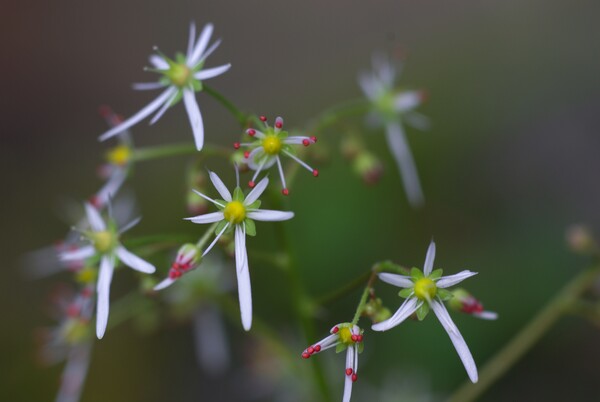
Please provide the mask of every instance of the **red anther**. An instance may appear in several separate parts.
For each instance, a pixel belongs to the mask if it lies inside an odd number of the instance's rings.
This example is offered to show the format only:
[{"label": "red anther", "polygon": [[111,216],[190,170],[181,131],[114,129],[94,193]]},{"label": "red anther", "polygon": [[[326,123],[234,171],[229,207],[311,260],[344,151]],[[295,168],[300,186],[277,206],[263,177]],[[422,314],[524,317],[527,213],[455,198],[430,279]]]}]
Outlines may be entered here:
[{"label": "red anther", "polygon": [[311,136],[310,138],[314,144],[315,143],[317,142],[317,137],[315,136]]},{"label": "red anther", "polygon": [[279,121],[275,123],[275,127],[279,129],[281,129],[283,125],[283,123]]},{"label": "red anther", "polygon": [[352,377],[352,381],[355,382],[357,381],[357,374],[353,374]]},{"label": "red anther", "polygon": [[310,354],[306,352],[303,352],[302,354],[302,358],[307,359],[310,357]]},{"label": "red anther", "polygon": [[75,305],[69,305],[67,309],[67,315],[70,317],[76,317],[79,313],[79,308]]},{"label": "red anther", "polygon": [[335,334],[336,333],[338,333],[339,329],[336,325],[332,330],[331,332]]},{"label": "red anther", "polygon": [[100,198],[95,195],[94,195],[90,197],[88,201],[93,207],[98,208],[100,207]]},{"label": "red anther", "polygon": [[289,189],[285,188],[282,190],[282,194],[286,196],[290,195],[289,194]]},{"label": "red anther", "polygon": [[256,184],[255,183],[255,182],[251,180],[251,181],[248,182],[248,186],[251,188],[254,188]]},{"label": "red anther", "polygon": [[346,375],[349,376],[353,374],[353,369],[351,368],[347,368],[345,371]]},{"label": "red anther", "polygon": [[353,342],[357,342],[358,338],[358,337],[357,335],[353,335],[352,334],[351,339]]},{"label": "red anther", "polygon": [[315,351],[313,347],[312,346],[308,348],[307,351],[308,353],[312,355],[314,352]]},{"label": "red anther", "polygon": [[106,118],[111,114],[112,114],[112,110],[109,106],[105,105],[101,105],[98,110],[99,113],[101,117]]},{"label": "red anther", "polygon": [[268,121],[267,120],[267,117],[265,116],[260,116],[259,119],[264,122]]},{"label": "red anther", "polygon": [[314,177],[318,177],[319,175],[319,173],[317,169],[314,169],[312,173]]},{"label": "red anther", "polygon": [[302,144],[306,147],[310,145],[310,141],[308,139],[304,139],[302,142]]},{"label": "red anther", "polygon": [[241,145],[239,142],[235,142],[233,145],[235,149],[239,149]]},{"label": "red anther", "polygon": [[420,90],[419,93],[419,97],[422,102],[425,102],[429,97],[429,92],[425,90]]},{"label": "red anther", "polygon": [[92,289],[90,288],[84,288],[81,293],[81,295],[85,298],[87,298],[91,296],[92,294]]},{"label": "red anther", "polygon": [[315,352],[317,352],[317,353],[321,351],[321,346],[319,345],[315,345],[314,348]]},{"label": "red anther", "polygon": [[358,342],[362,342],[363,340],[363,335],[357,335],[357,340]]},{"label": "red anther", "polygon": [[257,132],[253,129],[249,129],[248,128],[247,133],[250,136],[254,136],[256,133]]},{"label": "red anther", "polygon": [[244,158],[248,159],[250,154],[250,153],[249,151],[245,151],[244,154]]}]

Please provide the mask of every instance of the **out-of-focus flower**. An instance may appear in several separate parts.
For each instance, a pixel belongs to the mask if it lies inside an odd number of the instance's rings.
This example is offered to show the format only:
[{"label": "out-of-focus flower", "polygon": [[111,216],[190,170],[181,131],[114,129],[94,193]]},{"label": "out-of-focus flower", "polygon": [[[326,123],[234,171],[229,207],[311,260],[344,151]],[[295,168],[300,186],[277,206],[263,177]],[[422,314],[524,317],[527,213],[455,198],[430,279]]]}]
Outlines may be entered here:
[{"label": "out-of-focus flower", "polygon": [[482,303],[467,291],[461,288],[459,288],[452,291],[452,297],[448,303],[451,308],[457,311],[472,315],[478,318],[489,320],[494,320],[498,318],[498,314],[495,312],[485,310]]},{"label": "out-of-focus flower", "polygon": [[280,156],[282,154],[287,156],[312,173],[314,177],[318,177],[319,172],[311,167],[296,156],[292,145],[301,145],[308,146],[315,143],[318,140],[313,136],[289,136],[288,132],[283,130],[283,117],[276,118],[274,127],[270,127],[265,116],[260,116],[260,120],[264,123],[265,127],[264,132],[253,128],[247,129],[246,132],[249,136],[255,138],[257,141],[246,143],[235,142],[234,146],[237,150],[241,147],[247,147],[250,149],[245,154],[245,158],[248,166],[255,171],[251,181],[248,183],[251,188],[255,186],[255,182],[260,172],[269,168],[277,163],[279,173],[283,188],[282,193],[287,196],[290,192],[286,184]]},{"label": "out-of-focus flower", "polygon": [[423,203],[424,198],[415,164],[402,127],[402,121],[418,128],[425,128],[428,124],[427,118],[413,110],[424,101],[424,93],[420,91],[396,91],[394,87],[395,83],[396,71],[394,67],[387,58],[380,54],[376,54],[373,58],[373,71],[362,73],[359,77],[359,83],[365,95],[373,105],[369,120],[385,127],[388,145],[395,159],[410,203],[414,206],[419,206]]},{"label": "out-of-focus flower", "polygon": [[157,82],[134,84],[134,89],[142,90],[165,89],[158,97],[134,115],[101,135],[100,140],[105,140],[127,129],[157,111],[150,123],[155,123],[165,112],[169,108],[183,99],[192,129],[196,146],[198,150],[202,149],[204,142],[204,131],[201,113],[195,98],[195,92],[203,90],[202,81],[221,75],[229,69],[231,65],[227,64],[212,68],[204,68],[205,59],[219,46],[220,40],[208,47],[213,30],[213,24],[207,24],[195,42],[196,31],[195,24],[191,23],[188,46],[186,54],[177,53],[174,59],[169,58],[157,50],[158,54],[150,56],[150,61],[154,68],[148,70],[162,75]]},{"label": "out-of-focus flower", "polygon": [[86,203],[85,208],[88,222],[92,230],[82,232],[91,244],[81,247],[74,251],[66,251],[61,254],[61,260],[67,261],[87,259],[93,257],[100,260],[100,267],[97,284],[97,295],[98,293],[96,332],[97,336],[100,340],[105,333],[109,312],[110,286],[114,269],[119,261],[136,270],[145,273],[152,273],[156,270],[153,265],[133,254],[120,244],[119,236],[139,222],[139,218],[131,222],[120,230],[117,227],[115,222],[111,219],[107,222],[104,221],[97,209],[90,204]]},{"label": "out-of-focus flower", "polygon": [[404,289],[398,294],[406,299],[393,316],[387,320],[373,325],[372,329],[376,331],[386,331],[398,325],[416,312],[419,320],[424,319],[431,308],[449,336],[472,382],[476,383],[478,379],[477,368],[467,345],[444,305],[443,301],[452,298],[452,293],[445,288],[453,286],[472,276],[477,273],[466,270],[456,274],[443,277],[443,271],[439,269],[432,271],[435,257],[435,244],[432,240],[427,252],[423,272],[417,268],[411,269],[411,276],[407,276],[389,273],[382,273],[378,275],[381,280]]},{"label": "out-of-focus flower", "polygon": [[358,361],[358,354],[363,350],[363,330],[356,325],[349,323],[339,323],[330,330],[330,335],[305,349],[302,354],[303,359],[307,359],[314,355],[330,348],[335,347],[337,353],[346,350],[346,362],[344,371],[345,379],[343,402],[349,402],[351,397],[353,382],[357,381]]},{"label": "out-of-focus flower", "polygon": [[598,246],[590,229],[590,228],[584,225],[579,224],[571,226],[567,229],[566,236],[567,243],[570,249],[576,253],[585,254],[590,254],[598,251]]}]

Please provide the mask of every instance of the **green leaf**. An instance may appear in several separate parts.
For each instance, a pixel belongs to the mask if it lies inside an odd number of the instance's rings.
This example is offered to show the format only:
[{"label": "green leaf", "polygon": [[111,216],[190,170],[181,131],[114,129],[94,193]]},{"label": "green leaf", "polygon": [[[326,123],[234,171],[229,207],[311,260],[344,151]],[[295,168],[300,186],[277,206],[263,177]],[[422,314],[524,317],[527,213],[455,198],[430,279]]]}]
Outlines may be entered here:
[{"label": "green leaf", "polygon": [[443,275],[443,269],[435,269],[429,276],[429,278],[433,280],[438,279]]},{"label": "green leaf", "polygon": [[406,288],[399,291],[398,295],[403,298],[409,298],[414,292],[414,288]]},{"label": "green leaf", "polygon": [[243,191],[240,187],[236,187],[234,191],[232,199],[235,201],[243,202],[243,201],[245,198]]},{"label": "green leaf", "polygon": [[345,344],[340,342],[336,347],[336,353],[339,353],[347,349],[347,345]]},{"label": "green leaf", "polygon": [[419,321],[421,321],[426,317],[430,310],[429,304],[426,302],[425,301],[417,310],[417,317]]},{"label": "green leaf", "polygon": [[252,220],[248,218],[247,217],[244,221],[245,225],[246,234],[250,236],[254,236],[256,235],[256,231],[255,222]]},{"label": "green leaf", "polygon": [[364,348],[364,343],[362,342],[361,341],[358,345],[358,352],[361,353],[363,352]]},{"label": "green leaf", "polygon": [[260,208],[261,202],[260,200],[256,200],[256,201],[246,206],[247,211],[248,210],[252,210]]},{"label": "green leaf", "polygon": [[410,272],[411,276],[414,280],[417,280],[423,278],[424,276],[423,272],[420,269],[413,267]]},{"label": "green leaf", "polygon": [[452,292],[448,290],[444,289],[439,289],[438,287],[437,293],[441,300],[443,301],[447,301],[453,298],[454,296]]}]

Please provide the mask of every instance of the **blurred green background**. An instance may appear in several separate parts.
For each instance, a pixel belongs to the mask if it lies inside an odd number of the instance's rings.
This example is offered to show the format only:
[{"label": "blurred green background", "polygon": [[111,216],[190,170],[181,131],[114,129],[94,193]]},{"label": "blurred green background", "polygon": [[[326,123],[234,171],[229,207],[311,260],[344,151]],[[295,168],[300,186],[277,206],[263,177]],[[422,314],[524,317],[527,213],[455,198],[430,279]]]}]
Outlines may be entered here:
[{"label": "blurred green background", "polygon": [[[600,64],[599,2],[591,0],[471,1],[310,1],[296,2],[268,1],[109,1],[97,2],[4,2],[0,39],[2,51],[0,162],[2,220],[0,301],[3,323],[0,333],[0,401],[53,401],[61,367],[45,368],[36,365],[33,330],[48,323],[43,307],[54,280],[30,281],[20,271],[19,256],[62,237],[67,227],[59,215],[63,199],[83,199],[100,185],[94,174],[107,145],[96,142],[106,125],[96,111],[104,103],[129,116],[155,95],[131,91],[130,83],[154,78],[142,71],[154,44],[170,55],[185,48],[189,22],[213,22],[224,43],[209,60],[211,66],[231,61],[231,71],[209,83],[245,110],[274,117],[283,114],[289,127],[300,126],[334,103],[361,95],[355,80],[358,72],[369,68],[372,51],[405,52],[408,56],[399,84],[428,90],[431,98],[420,110],[434,122],[430,132],[407,131],[427,200],[423,210],[410,210],[381,132],[370,133],[368,146],[382,157],[387,171],[378,185],[366,188],[337,153],[338,129],[314,134],[331,139],[332,162],[321,167],[319,180],[301,173],[290,201],[297,217],[287,224],[308,293],[319,296],[362,274],[376,261],[390,258],[402,264],[420,266],[432,235],[438,244],[437,264],[451,272],[469,268],[480,274],[464,284],[502,319],[491,323],[453,314],[480,368],[569,279],[585,267],[586,259],[572,255],[565,246],[564,231],[572,222],[600,226],[599,148]],[[151,336],[143,336],[126,325],[113,330],[96,346],[82,401],[187,401],[240,400],[244,373],[236,372],[217,380],[207,377],[195,364],[190,326],[167,326]],[[487,401],[596,401],[600,362],[599,329],[578,318],[565,318],[481,399]],[[400,383],[416,373],[436,396],[448,394],[467,377],[445,332],[433,316],[421,324],[410,322],[384,334],[367,333],[354,400],[376,400],[384,377]],[[183,223],[186,157],[139,164],[132,181],[144,220],[134,233],[186,232],[200,235],[203,229]],[[289,318],[285,277],[263,264],[251,263],[256,315],[287,330],[287,339],[301,340]],[[143,122],[132,129],[137,146],[192,140],[184,107],[176,107],[152,128]],[[229,146],[239,133],[235,121],[206,94],[199,94],[208,141]],[[337,302],[314,323],[321,335],[337,322],[351,319],[360,291]],[[323,355],[336,399],[343,392],[339,380],[343,356]],[[271,224],[258,224],[259,236],[247,243],[259,249],[273,248]],[[230,325],[233,350],[244,357],[249,338]],[[393,311],[400,303],[394,288],[380,284],[380,294]],[[215,163],[226,181],[233,184],[233,173]],[[254,400],[270,400],[258,393]]]}]

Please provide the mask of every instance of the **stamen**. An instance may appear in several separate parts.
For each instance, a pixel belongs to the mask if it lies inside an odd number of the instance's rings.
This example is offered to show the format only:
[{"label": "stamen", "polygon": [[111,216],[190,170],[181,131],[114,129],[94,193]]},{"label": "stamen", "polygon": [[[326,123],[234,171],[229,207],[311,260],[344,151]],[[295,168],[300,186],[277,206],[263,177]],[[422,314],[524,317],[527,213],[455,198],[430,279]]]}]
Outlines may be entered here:
[{"label": "stamen", "polygon": [[352,377],[352,381],[355,382],[357,381],[357,374],[353,374]]},{"label": "stamen", "polygon": [[352,368],[348,368],[345,370],[345,374],[348,376],[351,376],[353,374],[353,370]]},{"label": "stamen", "polygon": [[308,139],[304,139],[302,142],[302,144],[306,147],[308,147],[311,143]]},{"label": "stamen", "polygon": [[248,186],[251,188],[254,188],[256,184],[253,180],[251,180],[248,182]]},{"label": "stamen", "polygon": [[315,345],[314,348],[315,352],[317,353],[321,351],[321,346],[319,345]]},{"label": "stamen", "polygon": [[351,337],[351,339],[353,342],[357,342],[358,338],[356,334],[355,336],[354,333]]},{"label": "stamen", "polygon": [[260,116],[259,118],[262,122],[266,122],[267,121],[267,117],[265,116]]},{"label": "stamen", "polygon": [[256,134],[256,131],[253,129],[251,128],[247,130],[247,134],[252,137]]},{"label": "stamen", "polygon": [[306,353],[308,352],[303,352],[302,354],[302,358],[306,359],[310,358],[310,354]]},{"label": "stamen", "polygon": [[306,169],[312,172],[314,171],[314,169],[291,153],[285,150],[282,151],[288,156],[294,160]]},{"label": "stamen", "polygon": [[244,154],[244,158],[247,159],[249,158],[250,153],[249,151],[245,151]]},{"label": "stamen", "polygon": [[310,138],[314,144],[315,143],[317,142],[317,137],[315,136],[311,136]]},{"label": "stamen", "polygon": [[[276,156],[276,160],[278,167],[279,172],[282,184],[284,188],[284,190],[287,190],[287,187],[283,170],[279,156]],[[284,193],[284,195],[289,195],[285,193]]]},{"label": "stamen", "polygon": [[363,340],[363,335],[357,335],[357,342],[362,342]]},{"label": "stamen", "polygon": [[234,145],[234,149],[237,149],[235,150],[239,149],[241,144],[239,143],[241,142],[234,142],[233,147]]},{"label": "stamen", "polygon": [[289,189],[285,188],[282,190],[282,194],[286,196],[290,195],[289,194]]},{"label": "stamen", "polygon": [[339,332],[339,328],[336,326],[332,328],[331,333],[334,333],[335,334]]},{"label": "stamen", "polygon": [[312,173],[314,177],[318,177],[319,175],[319,173],[317,169],[314,169]]},{"label": "stamen", "polygon": [[312,346],[308,348],[307,351],[308,353],[312,355],[314,353],[314,349]]}]

